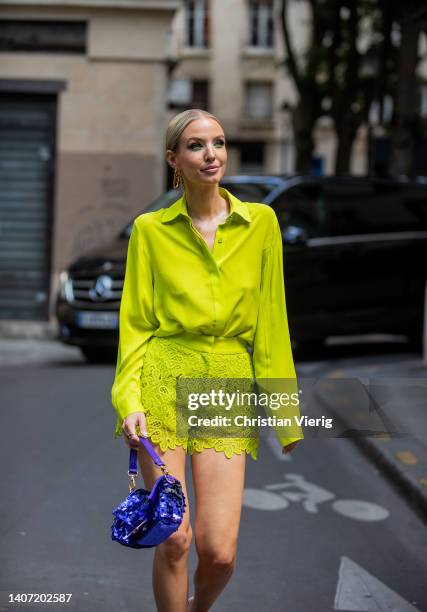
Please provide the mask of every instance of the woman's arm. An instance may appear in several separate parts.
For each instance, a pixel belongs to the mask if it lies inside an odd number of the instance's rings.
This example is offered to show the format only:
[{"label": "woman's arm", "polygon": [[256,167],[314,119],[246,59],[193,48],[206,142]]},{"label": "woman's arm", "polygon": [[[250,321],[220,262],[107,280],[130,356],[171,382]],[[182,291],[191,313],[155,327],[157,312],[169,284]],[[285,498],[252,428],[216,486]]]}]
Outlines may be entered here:
[{"label": "woman's arm", "polygon": [[[283,267],[284,263],[281,230],[274,210],[271,208],[271,231],[269,239],[263,253],[263,264],[259,310],[253,348],[253,357],[255,377],[259,383],[260,390],[269,393],[286,393],[289,397],[289,406],[283,405],[276,409],[266,407],[267,414],[279,418],[291,418],[291,425],[287,427],[275,427],[276,435],[283,448],[305,437],[301,428],[295,421],[295,417],[300,417],[298,384],[294,364],[289,331],[286,304]],[[286,396],[281,396],[286,403]]]},{"label": "woman's arm", "polygon": [[111,392],[112,403],[117,413],[117,421],[114,437],[122,436],[121,426],[125,417],[134,412],[144,412],[141,394],[140,377],[148,341],[157,327],[157,322],[154,315],[153,300],[153,275],[150,258],[147,249],[144,236],[146,229],[142,215],[135,220],[128,245],[125,275],[120,307],[119,326],[119,342],[115,377]]}]

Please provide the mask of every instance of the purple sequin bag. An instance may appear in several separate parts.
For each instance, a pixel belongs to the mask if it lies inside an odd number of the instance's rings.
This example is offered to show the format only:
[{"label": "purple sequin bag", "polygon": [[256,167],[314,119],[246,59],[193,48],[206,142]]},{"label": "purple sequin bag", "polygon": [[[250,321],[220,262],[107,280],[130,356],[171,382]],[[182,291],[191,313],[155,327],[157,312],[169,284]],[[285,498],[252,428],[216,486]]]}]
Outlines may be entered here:
[{"label": "purple sequin bag", "polygon": [[153,547],[161,543],[177,530],[182,522],[186,504],[185,496],[180,481],[168,473],[166,466],[154,449],[149,440],[144,437],[139,437],[156,465],[160,467],[163,473],[156,481],[151,491],[144,489],[136,489],[135,478],[138,474],[137,467],[137,449],[130,448],[129,468],[128,473],[130,481],[129,487],[130,493],[117,507],[113,512],[114,519],[111,529],[112,539],[127,547],[138,548],[146,548]]}]

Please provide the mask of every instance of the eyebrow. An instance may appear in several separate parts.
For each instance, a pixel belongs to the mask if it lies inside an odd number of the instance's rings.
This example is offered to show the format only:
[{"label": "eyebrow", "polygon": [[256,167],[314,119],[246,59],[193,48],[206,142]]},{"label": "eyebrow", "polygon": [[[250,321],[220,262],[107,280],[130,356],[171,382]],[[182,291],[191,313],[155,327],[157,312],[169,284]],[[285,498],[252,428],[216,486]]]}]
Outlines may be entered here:
[{"label": "eyebrow", "polygon": [[[187,143],[188,142],[193,139],[198,140],[204,141],[204,139],[200,137],[194,136],[195,137],[190,137],[187,139]],[[217,138],[224,138],[225,140],[225,136],[221,134],[214,137],[214,139]]]}]

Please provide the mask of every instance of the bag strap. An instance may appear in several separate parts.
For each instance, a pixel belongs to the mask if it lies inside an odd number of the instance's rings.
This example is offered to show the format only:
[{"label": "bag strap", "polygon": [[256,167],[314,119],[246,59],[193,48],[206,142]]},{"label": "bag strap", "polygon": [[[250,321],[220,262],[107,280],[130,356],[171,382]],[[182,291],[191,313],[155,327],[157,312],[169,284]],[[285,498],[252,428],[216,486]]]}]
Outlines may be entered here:
[{"label": "bag strap", "polygon": [[[156,465],[162,468],[166,467],[166,465],[159,456],[154,449],[151,443],[147,438],[139,436],[139,440],[143,443],[144,446]],[[131,447],[130,451],[129,464],[129,468],[128,475],[138,475],[137,464],[137,449]]]}]

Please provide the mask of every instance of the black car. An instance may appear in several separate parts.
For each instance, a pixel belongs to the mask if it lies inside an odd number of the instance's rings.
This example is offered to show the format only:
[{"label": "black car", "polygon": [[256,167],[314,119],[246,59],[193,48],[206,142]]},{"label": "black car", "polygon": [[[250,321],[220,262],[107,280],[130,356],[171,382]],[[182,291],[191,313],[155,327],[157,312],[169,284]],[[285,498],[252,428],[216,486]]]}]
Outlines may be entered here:
[{"label": "black car", "polygon": [[[97,247],[80,257],[61,273],[59,289],[56,304],[56,315],[59,326],[59,339],[65,343],[79,346],[85,357],[90,361],[105,361],[115,357],[117,352],[120,301],[124,277],[128,242],[133,224],[133,219],[119,234],[115,239],[101,247]],[[279,176],[254,176],[238,175],[223,178],[220,184],[242,200],[262,202],[269,195],[280,191],[285,179]],[[150,212],[169,206],[182,195],[182,191],[172,189],[153,201],[143,212]]]},{"label": "black car", "polygon": [[321,344],[329,336],[378,333],[406,335],[417,350],[422,348],[424,301],[427,273],[427,183],[413,181],[350,176],[310,177],[296,176],[288,179],[282,189],[267,196],[264,201],[274,208],[282,228],[285,251],[284,260],[287,306],[292,335],[301,349]]},{"label": "black car", "polygon": [[[282,230],[284,245],[284,267],[287,307],[291,336],[300,352],[321,344],[330,336],[373,333],[406,334],[417,349],[421,347],[427,254],[427,184],[413,181],[346,176],[295,176],[289,177],[229,177],[221,183],[242,200],[264,202],[275,208]],[[78,259],[62,275],[56,311],[59,323],[60,339],[67,343],[79,345],[88,360],[98,360],[106,355],[106,348],[114,356],[117,350],[118,334],[118,318],[128,240],[132,226],[131,222],[113,242]],[[172,190],[154,202],[146,211],[165,207],[176,201],[180,193]]]}]

